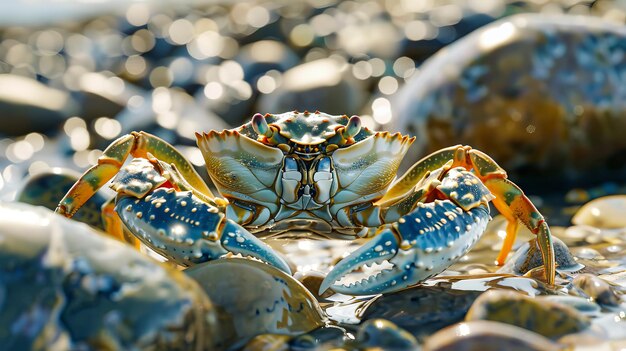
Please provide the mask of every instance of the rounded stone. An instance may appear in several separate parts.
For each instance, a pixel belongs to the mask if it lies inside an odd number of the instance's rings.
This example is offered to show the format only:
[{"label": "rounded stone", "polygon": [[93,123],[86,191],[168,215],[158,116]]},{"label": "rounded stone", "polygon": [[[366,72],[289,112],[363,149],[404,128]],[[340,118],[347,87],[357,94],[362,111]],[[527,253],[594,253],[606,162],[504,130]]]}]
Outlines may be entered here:
[{"label": "rounded stone", "polygon": [[[17,201],[37,206],[42,206],[51,210],[55,210],[62,198],[78,180],[81,175],[76,172],[68,169],[58,168],[54,168],[49,171],[44,172],[28,177],[18,191],[16,198]],[[77,221],[85,223],[100,229],[104,229],[101,213],[101,207],[107,201],[107,197],[103,193],[103,191],[98,191],[86,202],[72,218]]]},{"label": "rounded stone", "polygon": [[0,204],[0,295],[3,301],[0,309],[0,344],[9,349],[120,350],[154,349],[190,350],[219,348],[220,344],[216,312],[210,301],[195,282],[182,273],[159,264],[127,245],[105,237],[84,224],[66,219],[46,209],[23,204]]},{"label": "rounded stone", "polygon": [[626,28],[592,17],[564,15],[524,14],[505,18],[484,27],[448,46],[429,59],[398,93],[394,102],[394,118],[389,129],[416,135],[417,150],[408,157],[407,164],[415,162],[426,154],[457,143],[468,144],[487,153],[526,189],[528,185],[552,189],[590,181],[605,182],[610,178],[623,179],[626,169],[623,154],[626,143],[621,131],[626,130],[626,90],[622,89],[626,81],[626,55],[622,54],[626,46]]},{"label": "rounded stone", "polygon": [[424,351],[469,351],[473,350],[488,351],[498,351],[502,350],[517,351],[553,351],[562,350],[561,346],[542,336],[522,328],[502,323],[487,321],[471,321],[454,325],[441,330],[436,333],[426,340],[424,347]]},{"label": "rounded stone", "polygon": [[249,259],[229,258],[202,263],[186,269],[185,273],[199,283],[210,298],[219,313],[219,322],[222,334],[228,345],[243,346],[251,338],[257,335],[266,334],[296,335],[308,332],[325,324],[325,317],[316,300],[302,284],[290,276],[270,265]]},{"label": "rounded stone", "polygon": [[376,348],[398,350],[411,350],[415,351],[420,349],[417,341],[414,336],[404,329],[400,328],[390,321],[382,319],[371,319],[362,323],[357,332],[355,342],[359,348]]},{"label": "rounded stone", "polygon": [[[518,275],[523,275],[535,268],[543,266],[543,261],[537,239],[533,238],[519,247],[516,251],[497,272],[503,273],[510,273]],[[581,271],[585,266],[577,262],[568,248],[559,238],[553,236],[552,239],[555,255],[557,270],[569,272]]]},{"label": "rounded stone", "polygon": [[585,226],[583,225],[604,229],[615,229],[626,228],[626,216],[623,215],[626,210],[626,195],[615,195],[613,196],[607,196],[592,200],[581,207],[576,213],[572,219],[572,223],[576,225]]},{"label": "rounded stone", "polygon": [[556,339],[565,335],[579,332],[589,327],[590,323],[589,319],[573,308],[550,300],[529,297],[519,293],[510,291],[491,290],[484,293],[475,301],[465,317],[466,321],[479,320],[489,320],[514,325],[537,333],[549,338]]},{"label": "rounded stone", "polygon": [[617,295],[615,291],[608,282],[594,275],[587,273],[576,276],[571,283],[577,290],[579,294],[592,300],[602,306],[616,307],[621,303],[621,299]]}]

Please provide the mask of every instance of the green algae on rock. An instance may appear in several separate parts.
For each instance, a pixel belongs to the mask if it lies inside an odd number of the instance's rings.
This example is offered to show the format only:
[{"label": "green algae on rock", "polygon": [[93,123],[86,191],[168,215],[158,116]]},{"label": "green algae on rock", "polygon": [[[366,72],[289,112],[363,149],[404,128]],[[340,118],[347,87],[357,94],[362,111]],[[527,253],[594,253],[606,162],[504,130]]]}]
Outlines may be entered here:
[{"label": "green algae on rock", "polygon": [[[42,206],[47,208],[53,210],[58,206],[58,202],[63,196],[79,178],[80,174],[72,170],[61,168],[54,168],[50,170],[28,177],[15,197],[17,201],[37,206]],[[76,214],[73,219],[90,225],[100,229],[104,229],[101,213],[101,207],[108,200],[101,190],[91,197]]]},{"label": "green algae on rock", "polygon": [[607,177],[620,178],[626,171],[622,156],[626,143],[622,131],[626,130],[626,94],[625,85],[626,55],[622,54],[626,46],[626,28],[597,18],[569,15],[522,14],[502,19],[478,30],[441,50],[422,65],[419,72],[398,92],[391,129],[416,134],[420,151],[415,153],[411,162],[430,152],[455,143],[467,144],[486,152],[505,168],[511,177],[522,182],[561,186],[581,181],[607,181]]},{"label": "green algae on rock", "polygon": [[517,326],[537,333],[549,338],[555,339],[565,335],[582,331],[589,327],[590,323],[589,319],[571,307],[540,297],[532,298],[516,292],[509,291],[491,290],[478,297],[466,315],[466,321],[479,320],[487,320],[500,322]]}]

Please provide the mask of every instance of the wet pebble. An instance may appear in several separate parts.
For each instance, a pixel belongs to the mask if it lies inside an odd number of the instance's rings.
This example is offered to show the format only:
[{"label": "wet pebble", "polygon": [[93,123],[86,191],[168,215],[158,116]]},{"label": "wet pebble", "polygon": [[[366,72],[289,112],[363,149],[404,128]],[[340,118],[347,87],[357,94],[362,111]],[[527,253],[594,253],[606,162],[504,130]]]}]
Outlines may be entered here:
[{"label": "wet pebble", "polygon": [[321,295],[319,295],[319,289],[323,280],[324,280],[325,276],[323,273],[314,271],[308,271],[304,273],[297,272],[294,277],[304,285],[315,297],[319,301],[326,298],[330,297],[334,293],[330,289],[326,291]]},{"label": "wet pebble", "polygon": [[[79,109],[78,104],[68,92],[47,86],[31,78],[10,74],[0,74],[0,109],[4,123],[0,123],[0,133],[9,136],[18,136],[33,132],[52,133],[68,118],[78,113]],[[12,123],[5,123],[12,120]]]},{"label": "wet pebble", "polygon": [[618,297],[616,293],[609,283],[602,279],[592,274],[580,274],[573,279],[572,284],[581,296],[586,297],[602,306],[609,307],[617,307],[621,302],[620,297]]},{"label": "wet pebble", "polygon": [[469,322],[460,323],[441,330],[427,339],[424,345],[424,351],[472,351],[476,350],[485,351],[498,351],[502,350],[519,351],[555,351],[563,349],[560,345],[538,334],[516,326],[492,321],[467,321]]},{"label": "wet pebble", "polygon": [[613,196],[608,196],[599,198],[591,201],[582,206],[572,219],[572,223],[576,225],[582,225],[605,229],[613,229],[626,228],[626,216],[624,216],[626,209],[626,195],[617,195]]},{"label": "wet pebble", "polygon": [[63,218],[44,208],[15,203],[0,205],[0,289],[4,303],[0,307],[0,344],[7,350],[47,349],[52,350],[112,350],[161,349],[184,350],[212,349],[220,345],[216,311],[206,296],[195,282],[179,272],[158,264],[130,247],[101,235],[86,225]]},{"label": "wet pebble", "polygon": [[600,312],[600,308],[597,304],[590,301],[585,298],[576,296],[552,295],[542,296],[541,295],[540,300],[546,300],[554,302],[560,304],[569,306],[575,309],[581,313],[592,316]]},{"label": "wet pebble", "polygon": [[297,351],[327,349],[335,347],[339,347],[349,341],[354,337],[348,335],[347,331],[340,327],[332,325],[327,325],[295,337],[289,341],[290,350]]},{"label": "wet pebble", "polygon": [[474,301],[482,293],[478,291],[450,289],[451,285],[445,283],[441,286],[417,286],[393,293],[380,296],[367,305],[361,313],[362,320],[371,320],[383,319],[388,320],[400,327],[419,337],[428,335],[442,328],[461,321]]},{"label": "wet pebble", "polygon": [[[523,275],[537,267],[543,266],[543,262],[540,249],[535,237],[528,242],[522,245],[506,262],[498,271],[502,273],[510,273],[518,275]],[[569,249],[561,240],[556,237],[552,237],[552,239],[555,255],[555,259],[557,266],[557,270],[568,272],[580,271],[584,266],[576,261]]]},{"label": "wet pebble", "polygon": [[372,319],[366,321],[360,326],[356,335],[355,344],[358,349],[367,348],[378,348],[386,350],[394,350],[398,351],[405,350],[410,350],[415,351],[420,350],[418,342],[413,335],[389,321],[382,319]]},{"label": "wet pebble", "polygon": [[360,111],[365,100],[365,92],[361,82],[347,76],[349,64],[339,59],[333,58],[327,58],[301,64],[285,72],[282,78],[283,84],[274,91],[259,98],[259,109],[264,112],[273,113],[296,110],[323,111],[330,114],[355,114]]},{"label": "wet pebble", "polygon": [[228,258],[199,264],[185,270],[186,274],[197,281],[211,299],[219,313],[219,323],[222,328],[221,333],[227,344],[241,347],[252,337],[262,334],[298,335],[310,331],[323,325],[325,321],[323,313],[316,300],[307,289],[295,279],[270,265],[253,260],[238,258]]},{"label": "wet pebble", "polygon": [[466,315],[466,321],[477,320],[490,320],[510,324],[533,331],[549,338],[555,339],[567,334],[580,332],[589,327],[590,323],[589,319],[571,307],[545,299],[531,298],[515,292],[491,290],[481,295],[474,303]]},{"label": "wet pebble", "polygon": [[[60,201],[67,192],[75,183],[81,175],[76,172],[68,169],[54,168],[29,177],[24,182],[16,196],[17,201],[37,206],[42,206],[51,210],[55,210]],[[100,229],[104,229],[102,220],[101,207],[108,199],[103,190],[98,192],[87,201],[72,218],[77,221],[85,223]]]},{"label": "wet pebble", "polygon": [[287,335],[267,334],[263,334],[255,336],[240,350],[245,351],[255,351],[259,350],[268,351],[285,351],[289,350],[289,346],[288,342],[291,337]]}]

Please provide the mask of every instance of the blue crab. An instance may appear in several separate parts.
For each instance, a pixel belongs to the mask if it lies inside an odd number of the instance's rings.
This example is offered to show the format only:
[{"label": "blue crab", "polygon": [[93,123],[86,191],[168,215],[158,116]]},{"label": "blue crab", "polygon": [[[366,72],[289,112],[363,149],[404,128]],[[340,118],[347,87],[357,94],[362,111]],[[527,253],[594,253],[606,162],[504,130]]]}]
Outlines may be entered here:
[{"label": "blue crab", "polygon": [[[113,178],[111,186],[117,193],[115,210],[123,223],[139,240],[164,256],[184,266],[219,258],[231,253],[254,257],[289,272],[288,264],[259,237],[352,239],[371,238],[364,245],[338,263],[326,277],[319,289],[355,295],[391,292],[413,285],[441,272],[467,252],[482,234],[490,218],[488,203],[492,203],[508,219],[507,236],[497,261],[501,264],[510,250],[520,221],[537,235],[545,267],[545,279],[552,285],[555,277],[554,252],[549,228],[543,217],[518,187],[506,178],[506,172],[484,153],[467,146],[455,146],[443,149],[425,157],[396,180],[397,167],[415,139],[398,133],[376,132],[362,126],[359,116],[335,116],[319,112],[293,112],[279,114],[255,114],[249,122],[235,129],[196,134],[198,146],[203,153],[209,175],[221,196],[215,196],[186,159],[173,147],[155,136],[140,131],[120,137],[107,148],[96,164],[85,173],[60,202],[56,211],[70,218],[93,193]],[[364,280],[345,285],[341,282],[344,277],[363,266],[386,261],[391,266]],[[129,164],[123,165],[129,154],[134,158]]]}]

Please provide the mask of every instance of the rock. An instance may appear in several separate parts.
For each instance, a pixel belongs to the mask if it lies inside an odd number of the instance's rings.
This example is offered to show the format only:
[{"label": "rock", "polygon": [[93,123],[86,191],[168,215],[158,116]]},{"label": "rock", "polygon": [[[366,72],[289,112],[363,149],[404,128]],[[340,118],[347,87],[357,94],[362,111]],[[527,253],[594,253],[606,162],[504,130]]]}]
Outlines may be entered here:
[{"label": "rock", "polygon": [[517,292],[492,290],[483,294],[475,301],[465,317],[466,321],[479,320],[489,320],[514,325],[537,333],[549,338],[556,339],[567,334],[580,332],[590,326],[590,320],[571,307],[548,300],[528,297]]},{"label": "rock", "polygon": [[365,321],[383,319],[387,320],[419,337],[429,335],[442,328],[453,324],[462,320],[476,298],[480,295],[482,291],[456,290],[446,286],[418,286],[406,289],[393,293],[382,295],[368,304],[361,314],[361,319]]},{"label": "rock", "polygon": [[283,72],[297,65],[299,61],[298,57],[291,49],[281,42],[273,40],[262,40],[243,46],[240,50],[235,59],[242,66],[244,73],[244,79],[255,87],[257,79],[262,75],[271,70],[275,70],[279,72]]},{"label": "rock", "polygon": [[[67,169],[55,168],[48,171],[44,172],[28,177],[15,197],[17,201],[37,206],[41,206],[54,211],[63,197],[76,182],[80,176],[77,172]],[[77,221],[85,223],[100,229],[104,229],[101,211],[101,207],[108,199],[102,191],[97,191],[95,195],[90,198],[72,218]]]},{"label": "rock", "polygon": [[346,330],[340,327],[331,325],[326,325],[328,326],[321,327],[307,333],[295,337],[289,342],[290,350],[315,350],[336,348],[344,345],[345,341],[349,340]]},{"label": "rock", "polygon": [[612,196],[606,196],[591,201],[582,206],[576,213],[572,219],[572,223],[576,225],[584,225],[604,229],[615,229],[626,228],[626,216],[624,216],[626,209],[626,195],[616,195]]},{"label": "rock", "polygon": [[356,336],[355,342],[357,349],[370,348],[379,348],[385,350],[409,350],[416,351],[420,349],[417,340],[408,332],[400,328],[393,323],[383,319],[372,319],[365,322],[360,326]]},{"label": "rock", "polygon": [[[519,275],[523,275],[537,267],[543,266],[543,261],[536,237],[521,246],[506,262],[497,272],[508,273]],[[581,271],[585,266],[576,261],[565,244],[559,239],[553,236],[552,240],[555,253],[555,259],[557,266],[557,270],[569,272]]]},{"label": "rock", "polygon": [[441,330],[427,339],[424,347],[424,351],[471,351],[475,350],[486,351],[498,351],[502,350],[517,351],[553,351],[562,350],[561,346],[540,335],[518,327],[502,323],[487,321],[469,321],[471,322],[460,323]]},{"label": "rock", "polygon": [[78,112],[78,107],[76,103],[68,93],[45,85],[33,79],[10,74],[0,74],[0,109],[4,123],[0,124],[0,133],[9,136],[18,136],[33,132],[48,133],[56,130],[68,118]]},{"label": "rock", "polygon": [[216,311],[209,300],[196,283],[179,272],[158,264],[129,246],[102,236],[86,225],[63,218],[44,208],[15,203],[0,205],[0,289],[3,299],[0,311],[0,343],[3,348],[17,350],[43,349],[100,350],[160,349],[183,350],[212,349],[220,346]]},{"label": "rock", "polygon": [[524,14],[506,18],[488,25],[457,41],[427,60],[400,91],[392,103],[394,119],[388,129],[416,135],[418,151],[406,159],[407,165],[420,159],[424,154],[458,143],[468,144],[487,153],[526,189],[528,184],[551,189],[569,187],[573,183],[587,181],[605,182],[611,178],[622,179],[626,171],[626,159],[623,152],[626,142],[620,131],[626,130],[626,89],[626,75],[622,74],[626,67],[626,28],[592,17],[557,15]]},{"label": "rock", "polygon": [[591,274],[580,274],[573,279],[572,284],[580,295],[594,301],[598,304],[604,307],[615,307],[619,305],[621,301],[614,290],[609,283],[602,279]]},{"label": "rock", "polygon": [[321,59],[299,65],[285,72],[282,78],[282,85],[273,92],[259,97],[258,110],[264,113],[276,113],[295,110],[322,111],[331,114],[355,114],[360,111],[365,100],[365,92],[360,82],[350,78],[349,73],[349,64],[335,59]]},{"label": "rock", "polygon": [[202,263],[187,269],[185,273],[199,283],[211,299],[219,313],[219,323],[221,327],[221,335],[225,340],[227,345],[242,346],[252,337],[262,334],[298,335],[324,325],[325,319],[322,311],[314,297],[295,279],[274,267],[257,261],[238,258],[228,258]]}]

